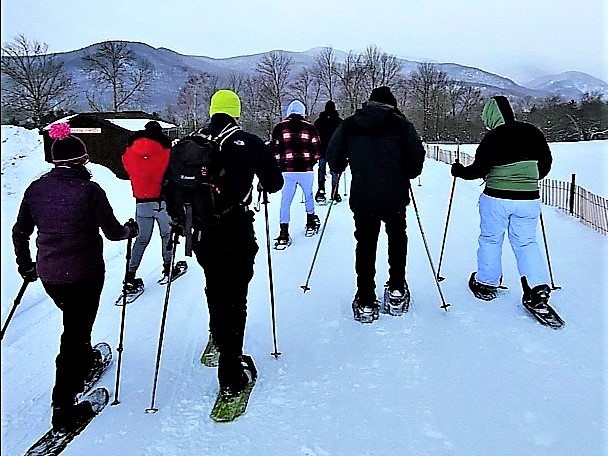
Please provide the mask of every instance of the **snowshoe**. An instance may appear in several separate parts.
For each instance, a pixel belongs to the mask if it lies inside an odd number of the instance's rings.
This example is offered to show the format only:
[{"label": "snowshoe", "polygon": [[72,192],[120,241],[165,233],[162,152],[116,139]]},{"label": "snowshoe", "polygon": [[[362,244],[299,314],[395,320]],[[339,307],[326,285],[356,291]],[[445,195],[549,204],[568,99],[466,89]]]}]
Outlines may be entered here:
[{"label": "snowshoe", "polygon": [[362,323],[373,323],[373,321],[377,320],[379,316],[379,312],[380,304],[379,300],[375,299],[375,297],[373,301],[365,301],[361,300],[357,295],[352,304],[354,319]]},{"label": "snowshoe", "polygon": [[559,329],[564,325],[564,321],[549,303],[551,290],[549,286],[545,284],[530,288],[525,277],[521,278],[524,293],[522,299],[522,304],[526,310],[532,314],[536,318],[539,323],[554,329]]},{"label": "snowshoe", "polygon": [[318,233],[320,226],[320,221],[317,215],[315,214],[307,214],[307,221],[305,229],[305,235],[306,237],[310,237],[315,235]]},{"label": "snowshoe", "polygon": [[476,281],[475,277],[477,273],[473,272],[470,277],[468,285],[470,289],[476,298],[486,301],[490,301],[498,297],[498,287],[482,284]]},{"label": "snowshoe", "polygon": [[336,194],[332,196],[331,201],[335,203],[339,203],[342,202],[342,198],[339,193],[336,193]]},{"label": "snowshoe", "polygon": [[210,415],[213,420],[217,422],[229,422],[233,421],[245,412],[248,404],[249,398],[257,379],[257,370],[250,355],[243,355],[242,360],[244,372],[247,377],[247,381],[244,387],[239,391],[234,391],[228,388],[221,388]]},{"label": "snowshoe", "polygon": [[410,304],[410,294],[407,282],[405,282],[403,288],[391,288],[387,282],[384,288],[384,300],[381,312],[387,314],[394,316],[399,316],[408,311]]},{"label": "snowshoe", "polygon": [[[172,281],[174,281],[186,273],[188,268],[188,264],[184,261],[178,261],[173,268]],[[163,277],[156,282],[162,285],[166,285],[169,280],[169,274],[166,268],[163,271]]]},{"label": "snowshoe", "polygon": [[83,392],[78,395],[80,397],[87,394],[103,375],[112,362],[113,357],[111,347],[105,342],[100,342],[93,347],[94,355],[94,360],[93,365],[86,378],[84,384]]},{"label": "snowshoe", "polygon": [[208,367],[217,367],[219,364],[219,350],[212,337],[210,333],[209,337],[208,342],[206,346],[201,355],[200,362],[204,365]]},{"label": "snowshoe", "polygon": [[279,250],[284,250],[287,248],[292,244],[292,240],[290,236],[285,237],[281,236],[280,236],[275,239],[274,249]]},{"label": "snowshoe", "polygon": [[[126,293],[126,302],[127,304],[131,303],[137,299],[144,292],[145,288],[143,280],[140,278],[134,278],[136,279],[126,281],[124,285],[124,290]],[[115,305],[121,306],[123,303],[123,293],[121,293],[115,301]]]},{"label": "snowshoe", "polygon": [[315,202],[320,205],[326,205],[327,203],[326,194],[325,196],[325,192],[326,191],[320,190],[316,193],[315,198]]}]

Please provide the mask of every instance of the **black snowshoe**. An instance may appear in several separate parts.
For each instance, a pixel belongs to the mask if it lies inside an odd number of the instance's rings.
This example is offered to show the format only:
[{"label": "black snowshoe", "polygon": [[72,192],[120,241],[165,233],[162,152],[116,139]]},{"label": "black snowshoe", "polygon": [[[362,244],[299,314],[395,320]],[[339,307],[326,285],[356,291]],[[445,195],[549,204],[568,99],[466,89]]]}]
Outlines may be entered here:
[{"label": "black snowshoe", "polygon": [[318,233],[320,226],[320,221],[317,215],[315,214],[307,214],[307,221],[305,229],[305,235],[306,237],[310,237],[315,235]]},{"label": "black snowshoe", "polygon": [[[126,302],[127,304],[131,303],[137,299],[144,292],[145,288],[143,280],[140,278],[127,278],[124,284],[124,290],[126,293]],[[118,297],[115,302],[116,305],[121,306],[123,303],[123,294],[121,293]]]},{"label": "black snowshoe", "polygon": [[318,190],[315,196],[315,202],[320,205],[326,205],[327,203],[326,194],[325,196],[325,191],[320,189],[321,190]]},{"label": "black snowshoe", "polygon": [[288,231],[288,223],[280,223],[280,234],[275,240],[274,248],[277,250],[284,250],[291,245],[292,241]]},{"label": "black snowshoe", "polygon": [[525,276],[521,278],[523,291],[522,304],[526,310],[527,310],[536,318],[539,323],[554,329],[559,329],[564,325],[564,321],[549,303],[551,290],[549,286],[545,284],[539,285],[531,289]]},{"label": "black snowshoe", "polygon": [[392,287],[387,283],[384,288],[384,300],[381,312],[387,314],[394,316],[399,316],[408,311],[410,306],[410,292],[406,281],[402,287]]},{"label": "black snowshoe", "polygon": [[[186,261],[178,261],[173,268],[172,281],[174,281],[186,273],[188,268]],[[166,265],[163,269],[163,277],[156,282],[160,284],[164,285],[168,283],[170,275],[170,265]]]},{"label": "black snowshoe", "polygon": [[377,320],[379,316],[380,303],[378,299],[374,298],[373,300],[362,300],[357,294],[353,300],[352,307],[353,311],[354,319],[362,323],[373,323],[373,321]]},{"label": "black snowshoe", "polygon": [[498,297],[498,287],[482,284],[476,281],[475,277],[477,273],[473,272],[470,277],[468,285],[473,294],[479,299],[486,301],[490,301]]}]

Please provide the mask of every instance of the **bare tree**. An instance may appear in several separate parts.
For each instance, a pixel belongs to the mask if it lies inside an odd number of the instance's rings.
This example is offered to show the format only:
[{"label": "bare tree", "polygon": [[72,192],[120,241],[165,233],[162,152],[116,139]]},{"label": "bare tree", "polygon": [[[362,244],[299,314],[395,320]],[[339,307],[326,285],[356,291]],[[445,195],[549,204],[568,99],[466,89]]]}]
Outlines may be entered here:
[{"label": "bare tree", "polygon": [[268,104],[269,114],[277,120],[281,118],[282,111],[282,107],[288,94],[290,75],[293,64],[292,58],[287,56],[283,51],[273,51],[264,55],[257,65],[256,70],[260,78],[261,88],[261,94]]},{"label": "bare tree", "polygon": [[313,71],[307,68],[303,68],[294,81],[290,86],[291,94],[303,103],[309,116],[313,114],[320,95],[321,88],[318,79],[314,76]]},{"label": "bare tree", "polygon": [[339,68],[335,54],[334,49],[330,47],[325,47],[317,54],[313,68],[313,72],[318,80],[319,85],[330,100],[334,100],[337,95],[339,80],[338,72]]},{"label": "bare tree", "polygon": [[47,53],[48,45],[27,38],[21,34],[16,37],[12,43],[2,43],[1,73],[8,77],[8,83],[2,87],[2,99],[3,105],[9,105],[13,112],[25,113],[31,117],[36,125],[40,126],[41,118],[49,112],[61,106],[68,107],[73,100],[72,81],[63,68],[63,64],[58,60],[56,55]]},{"label": "bare tree", "polygon": [[95,52],[86,54],[83,58],[84,64],[84,70],[95,83],[98,91],[88,91],[87,96],[91,108],[99,111],[103,110],[105,104],[103,95],[105,91],[110,91],[111,103],[111,109],[115,112],[123,110],[136,103],[142,101],[153,76],[152,66],[149,61],[137,57],[133,51],[129,49],[127,42],[109,41],[98,45]]},{"label": "bare tree", "polygon": [[218,88],[218,77],[207,73],[190,74],[183,87],[181,87],[177,98],[177,102],[168,108],[172,119],[187,131],[192,131],[199,128],[205,123],[208,118],[208,111],[210,99],[212,95]]},{"label": "bare tree", "polygon": [[364,98],[363,87],[363,83],[365,79],[365,67],[361,55],[357,55],[350,51],[344,62],[339,65],[338,76],[344,100],[343,104],[347,115],[352,114],[360,105]]},{"label": "bare tree", "polygon": [[398,59],[393,55],[387,54],[375,45],[369,45],[361,57],[366,70],[366,87],[370,93],[373,88],[381,86],[389,86],[397,81],[402,66]]},{"label": "bare tree", "polygon": [[446,99],[445,94],[448,81],[448,77],[446,73],[437,69],[433,63],[419,63],[417,68],[411,75],[409,80],[411,100],[418,108],[421,112],[422,122],[422,137],[429,139],[435,139],[438,133],[437,126],[437,118],[443,115],[444,105]]}]

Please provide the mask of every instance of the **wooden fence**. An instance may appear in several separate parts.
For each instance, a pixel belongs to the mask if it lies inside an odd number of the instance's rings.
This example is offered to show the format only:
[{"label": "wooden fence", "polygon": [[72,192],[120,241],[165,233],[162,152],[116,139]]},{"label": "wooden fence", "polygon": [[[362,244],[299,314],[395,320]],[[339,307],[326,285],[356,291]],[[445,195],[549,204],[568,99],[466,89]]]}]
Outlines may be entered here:
[{"label": "wooden fence", "polygon": [[[567,182],[551,179],[544,179],[539,182],[541,201],[545,204],[556,207],[572,216],[577,218],[584,224],[604,235],[608,235],[608,199],[592,193],[576,184],[576,175],[572,174],[571,182]],[[473,163],[473,157],[465,153],[449,150],[440,149],[439,146],[432,146],[426,145],[427,157],[452,165],[458,159],[465,167]]]}]

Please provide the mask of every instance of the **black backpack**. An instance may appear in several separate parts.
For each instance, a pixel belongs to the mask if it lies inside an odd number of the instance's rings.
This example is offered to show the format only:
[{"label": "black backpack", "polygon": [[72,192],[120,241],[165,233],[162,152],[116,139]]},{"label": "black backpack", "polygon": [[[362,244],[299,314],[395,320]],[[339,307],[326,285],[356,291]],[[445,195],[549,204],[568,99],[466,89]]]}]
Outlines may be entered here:
[{"label": "black backpack", "polygon": [[184,227],[186,240],[186,255],[191,256],[192,234],[192,229],[195,224],[199,226],[212,223],[231,209],[224,198],[224,177],[225,171],[220,145],[240,127],[233,126],[216,137],[198,133],[184,137],[172,147],[169,161],[166,186],[166,196],[171,216],[179,221]]}]

